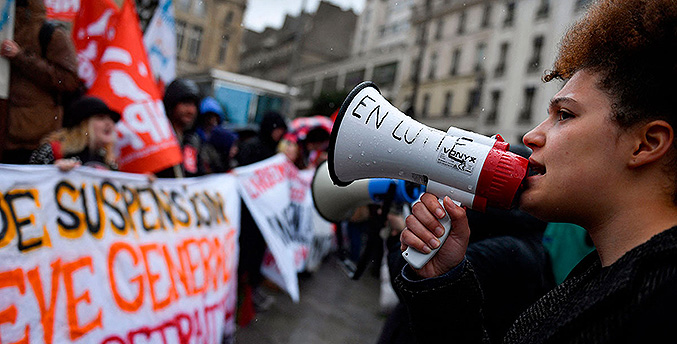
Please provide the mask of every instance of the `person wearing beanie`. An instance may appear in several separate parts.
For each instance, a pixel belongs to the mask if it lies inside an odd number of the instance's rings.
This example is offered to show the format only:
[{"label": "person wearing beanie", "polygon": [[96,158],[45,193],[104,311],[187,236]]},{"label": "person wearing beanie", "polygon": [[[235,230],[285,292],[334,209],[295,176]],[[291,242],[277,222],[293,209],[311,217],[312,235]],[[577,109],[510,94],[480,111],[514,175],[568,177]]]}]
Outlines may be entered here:
[{"label": "person wearing beanie", "polygon": [[198,113],[200,97],[200,92],[197,85],[194,81],[186,79],[176,79],[167,86],[163,99],[166,114],[171,124],[182,151],[182,164],[170,167],[155,174],[157,177],[168,178],[181,178],[185,176],[193,176],[198,175],[198,165],[197,158],[199,150],[199,141],[194,135],[190,135],[189,131],[193,126]]},{"label": "person wearing beanie", "polygon": [[69,170],[78,165],[84,165],[104,169],[117,170],[115,153],[113,148],[116,137],[115,125],[121,118],[120,114],[112,110],[100,98],[89,96],[84,96],[73,103],[66,112],[64,118],[64,127],[46,136],[37,150],[31,154],[29,164],[54,164],[63,170]]},{"label": "person wearing beanie", "polygon": [[[245,203],[241,201],[241,230],[239,239],[240,247],[247,248],[240,250],[238,273],[238,289],[246,295],[246,290],[251,290],[252,300],[242,300],[248,302],[252,301],[256,310],[263,311],[272,305],[272,297],[265,294],[259,286],[264,280],[260,270],[266,248],[266,243],[261,233]],[[287,130],[287,125],[283,116],[277,112],[268,112],[262,118],[258,134],[242,143],[237,159],[240,166],[254,163],[274,156],[277,152],[277,146]]]}]

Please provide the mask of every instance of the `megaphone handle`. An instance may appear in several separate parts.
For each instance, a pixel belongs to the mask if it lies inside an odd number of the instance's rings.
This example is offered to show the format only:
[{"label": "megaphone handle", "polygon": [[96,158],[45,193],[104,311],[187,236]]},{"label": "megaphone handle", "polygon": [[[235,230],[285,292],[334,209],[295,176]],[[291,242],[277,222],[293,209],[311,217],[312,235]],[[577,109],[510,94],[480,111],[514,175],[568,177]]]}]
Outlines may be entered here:
[{"label": "megaphone handle", "polygon": [[[430,253],[426,254],[418,251],[412,247],[408,247],[402,254],[404,258],[413,268],[418,269],[422,268],[437,252],[441,248],[445,241],[451,230],[451,221],[445,209],[445,216],[439,220],[442,225],[444,229],[444,234],[439,238],[440,244],[437,248],[432,250]],[[438,200],[442,206],[444,210],[443,199],[438,199]],[[460,205],[460,202],[454,201],[458,205]]]}]

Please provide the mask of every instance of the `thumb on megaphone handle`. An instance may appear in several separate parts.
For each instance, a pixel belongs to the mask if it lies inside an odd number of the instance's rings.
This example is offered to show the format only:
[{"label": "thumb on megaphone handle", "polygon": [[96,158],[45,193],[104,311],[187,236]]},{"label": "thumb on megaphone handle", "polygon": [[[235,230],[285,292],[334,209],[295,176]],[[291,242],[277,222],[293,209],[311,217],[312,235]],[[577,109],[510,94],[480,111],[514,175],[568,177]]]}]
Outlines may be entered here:
[{"label": "thumb on megaphone handle", "polygon": [[[445,216],[438,221],[442,224],[444,230],[444,234],[438,238],[440,242],[438,247],[427,254],[421,252],[409,246],[402,254],[404,258],[413,268],[417,269],[421,269],[437,252],[441,248],[449,234],[451,230],[451,221],[450,217],[445,209]],[[438,198],[438,202],[442,205],[442,209],[444,209],[443,199]],[[461,206],[460,202],[452,201],[457,205]]]}]

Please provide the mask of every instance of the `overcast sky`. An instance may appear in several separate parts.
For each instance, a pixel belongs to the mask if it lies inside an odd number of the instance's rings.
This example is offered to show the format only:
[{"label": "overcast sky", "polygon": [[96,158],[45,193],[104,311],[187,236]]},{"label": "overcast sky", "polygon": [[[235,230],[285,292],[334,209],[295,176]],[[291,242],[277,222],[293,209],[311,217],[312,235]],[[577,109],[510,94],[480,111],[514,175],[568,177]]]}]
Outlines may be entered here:
[{"label": "overcast sky", "polygon": [[[299,14],[303,3],[305,2],[307,12],[315,12],[319,4],[320,0],[249,0],[247,6],[244,18],[244,26],[249,29],[261,32],[267,27],[279,28],[282,26],[286,14],[297,15]],[[365,0],[327,0],[345,10],[352,9],[356,13],[361,13],[364,6]]]}]

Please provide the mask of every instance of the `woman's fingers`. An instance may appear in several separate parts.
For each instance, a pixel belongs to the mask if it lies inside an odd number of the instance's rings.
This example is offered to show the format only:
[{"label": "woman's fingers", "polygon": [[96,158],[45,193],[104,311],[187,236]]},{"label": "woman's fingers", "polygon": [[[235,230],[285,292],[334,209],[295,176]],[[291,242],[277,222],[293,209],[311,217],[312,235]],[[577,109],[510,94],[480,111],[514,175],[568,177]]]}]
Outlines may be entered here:
[{"label": "woman's fingers", "polygon": [[428,253],[440,246],[440,242],[438,238],[445,232],[438,219],[444,216],[444,211],[434,195],[430,194],[425,194],[421,197],[421,201],[414,204],[412,208],[412,214],[405,219],[406,227],[401,236],[403,247],[410,246],[423,253]]}]

